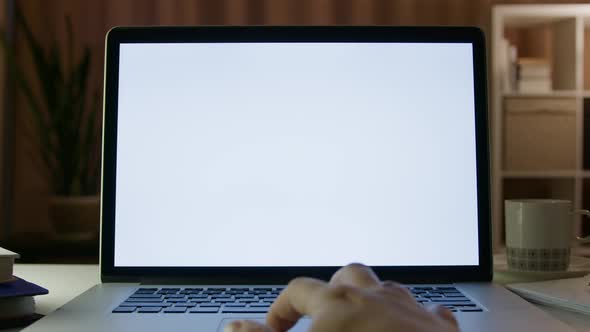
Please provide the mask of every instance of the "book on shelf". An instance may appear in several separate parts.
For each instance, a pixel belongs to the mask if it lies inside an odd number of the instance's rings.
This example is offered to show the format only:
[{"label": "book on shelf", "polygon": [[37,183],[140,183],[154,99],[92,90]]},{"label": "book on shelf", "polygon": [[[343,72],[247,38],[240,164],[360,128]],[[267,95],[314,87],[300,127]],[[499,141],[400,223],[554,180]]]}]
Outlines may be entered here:
[{"label": "book on shelf", "polygon": [[48,294],[48,290],[32,283],[19,278],[13,275],[13,268],[14,262],[19,256],[18,254],[0,247],[0,328],[8,328],[25,326],[40,318],[42,316],[35,313],[35,303],[34,296]]},{"label": "book on shelf", "polygon": [[527,81],[519,81],[518,84],[518,91],[522,93],[543,93],[550,92],[551,90],[551,83],[550,81],[542,80],[529,80]]},{"label": "book on shelf", "polygon": [[512,44],[505,38],[501,42],[500,61],[502,68],[502,90],[506,93],[513,92],[517,90],[517,66],[518,52],[516,46]]},{"label": "book on shelf", "polygon": [[517,91],[523,93],[539,93],[550,92],[552,88],[551,71],[551,66],[549,61],[544,58],[522,57],[518,59],[518,68]]}]

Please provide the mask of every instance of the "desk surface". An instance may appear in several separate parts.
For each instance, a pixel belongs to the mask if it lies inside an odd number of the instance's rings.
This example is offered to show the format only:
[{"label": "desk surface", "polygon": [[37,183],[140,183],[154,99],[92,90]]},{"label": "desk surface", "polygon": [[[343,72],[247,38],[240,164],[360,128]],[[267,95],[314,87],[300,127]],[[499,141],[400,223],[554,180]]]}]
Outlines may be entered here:
[{"label": "desk surface", "polygon": [[[41,314],[47,314],[57,309],[86,290],[100,282],[98,265],[68,265],[46,264],[16,264],[14,268],[14,274],[24,279],[49,289],[49,295],[36,296],[37,312]],[[590,316],[587,316],[544,306],[537,306],[547,312],[554,317],[573,327],[577,331],[590,332]]]}]

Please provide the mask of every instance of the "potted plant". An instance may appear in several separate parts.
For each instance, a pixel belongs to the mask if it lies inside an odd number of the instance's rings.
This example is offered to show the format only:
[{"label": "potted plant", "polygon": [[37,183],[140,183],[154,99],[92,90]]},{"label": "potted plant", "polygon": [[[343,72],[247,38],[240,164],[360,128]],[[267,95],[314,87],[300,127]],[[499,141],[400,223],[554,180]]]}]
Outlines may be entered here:
[{"label": "potted plant", "polygon": [[[54,40],[45,49],[33,34],[21,11],[16,9],[16,24],[22,31],[33,60],[33,77],[28,77],[17,59],[14,47],[8,43],[3,33],[1,42],[8,67],[15,84],[24,97],[27,109],[31,115],[40,151],[32,156],[41,161],[42,169],[46,175],[53,195],[49,199],[49,216],[54,228],[59,236],[94,236],[98,234],[99,224],[99,174],[100,168],[99,103],[98,92],[90,95],[88,81],[91,59],[89,47],[84,47],[82,55],[75,61],[72,24],[69,17],[65,18],[67,37],[64,51],[60,50],[60,45]],[[40,89],[32,89],[36,85]]]}]

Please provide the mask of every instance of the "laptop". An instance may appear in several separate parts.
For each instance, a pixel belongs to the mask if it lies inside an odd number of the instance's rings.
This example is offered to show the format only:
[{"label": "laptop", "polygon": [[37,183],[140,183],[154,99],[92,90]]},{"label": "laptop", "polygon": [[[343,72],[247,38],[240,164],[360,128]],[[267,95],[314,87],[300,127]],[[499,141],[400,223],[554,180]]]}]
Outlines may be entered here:
[{"label": "laptop", "polygon": [[[221,331],[227,322],[238,318],[263,320],[268,308],[289,280],[299,275],[327,279],[340,267],[353,261],[368,264],[381,278],[404,282],[420,303],[440,303],[454,311],[463,331],[568,331],[568,327],[491,281],[490,188],[486,80],[485,41],[480,29],[462,27],[121,27],[110,30],[106,39],[102,185],[101,272],[102,282],[30,327],[25,331]],[[292,330],[305,331],[311,322],[304,318]]]}]

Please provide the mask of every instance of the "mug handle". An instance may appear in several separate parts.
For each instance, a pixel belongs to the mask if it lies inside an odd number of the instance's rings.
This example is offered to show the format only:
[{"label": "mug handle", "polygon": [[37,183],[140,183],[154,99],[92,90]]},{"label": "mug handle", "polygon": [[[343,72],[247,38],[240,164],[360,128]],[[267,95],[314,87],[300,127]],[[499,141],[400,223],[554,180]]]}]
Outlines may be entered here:
[{"label": "mug handle", "polygon": [[[576,214],[580,214],[590,218],[590,211],[585,209],[581,209],[577,210],[574,210],[573,213]],[[590,243],[590,235],[589,235],[585,237],[576,237],[576,240],[580,243],[584,244],[586,243]]]}]

